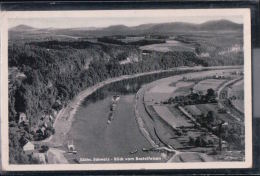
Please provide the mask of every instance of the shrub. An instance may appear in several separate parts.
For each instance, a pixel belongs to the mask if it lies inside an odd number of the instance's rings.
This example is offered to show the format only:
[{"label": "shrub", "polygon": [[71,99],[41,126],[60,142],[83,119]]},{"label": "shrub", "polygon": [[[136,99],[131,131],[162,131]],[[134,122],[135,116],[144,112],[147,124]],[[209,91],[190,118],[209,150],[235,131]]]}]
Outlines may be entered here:
[{"label": "shrub", "polygon": [[42,153],[44,153],[48,151],[49,149],[49,147],[45,145],[42,145],[40,151]]},{"label": "shrub", "polygon": [[207,145],[207,141],[203,138],[200,136],[196,138],[195,142],[195,146],[200,147],[206,147]]},{"label": "shrub", "polygon": [[194,145],[195,142],[194,138],[190,137],[189,138],[189,143],[188,141],[189,145]]}]

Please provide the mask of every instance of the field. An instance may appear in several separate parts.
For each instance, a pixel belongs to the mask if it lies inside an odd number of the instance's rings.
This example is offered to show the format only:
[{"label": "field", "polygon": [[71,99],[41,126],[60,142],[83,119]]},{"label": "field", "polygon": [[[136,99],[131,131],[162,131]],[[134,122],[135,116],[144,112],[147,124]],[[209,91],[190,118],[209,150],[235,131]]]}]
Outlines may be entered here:
[{"label": "field", "polygon": [[155,102],[159,102],[167,100],[169,96],[178,89],[177,85],[176,87],[172,86],[172,82],[177,82],[171,79],[173,78],[164,78],[166,79],[161,80],[159,84],[152,87],[147,91],[145,93],[145,97],[144,97],[146,102],[152,102],[155,100],[157,101]]},{"label": "field", "polygon": [[[173,146],[177,149],[181,151],[196,152],[194,151],[201,152],[208,152],[212,150],[213,145],[214,146],[216,146],[218,142],[218,138],[216,136],[209,133],[206,134],[206,133],[205,129],[203,129],[195,128],[191,121],[186,117],[182,114],[181,114],[179,110],[172,106],[167,107],[163,108],[163,106],[148,106],[147,108],[149,112],[149,113],[153,118],[153,122],[154,124],[150,127],[148,128],[154,128],[154,130],[151,130],[156,132],[155,137],[161,139],[158,141],[162,141],[167,144]],[[209,140],[210,139],[213,143],[212,147],[195,147],[189,144],[190,138],[196,139],[198,137],[203,135],[205,135],[205,138]],[[148,125],[147,122],[146,125]]]},{"label": "field", "polygon": [[209,89],[212,88],[213,90],[217,90],[221,85],[222,84],[226,81],[222,79],[206,79],[199,82],[199,83],[194,86],[194,90],[196,91],[200,91],[204,93]]},{"label": "field", "polygon": [[175,91],[175,90],[177,87],[170,86],[169,84],[163,84],[161,85],[161,84],[154,87],[152,89],[151,88],[149,92],[152,93],[170,93],[174,91]]},{"label": "field", "polygon": [[[146,106],[145,108],[140,106],[138,106],[140,114],[142,113],[142,117],[145,121],[144,120],[145,126],[145,128],[149,131],[149,135],[150,135],[155,144],[166,143],[175,147],[176,148],[181,148],[184,146],[177,140],[173,139],[173,136],[176,136],[176,134],[175,130],[173,130],[172,126],[171,126],[160,117],[155,111],[153,107],[154,106]],[[145,109],[146,109],[147,115],[143,112],[144,110]],[[152,120],[151,118],[152,116]]]},{"label": "field", "polygon": [[126,43],[131,42],[139,41],[145,39],[145,37],[143,36],[136,36],[132,37],[127,37],[119,40]]},{"label": "field", "polygon": [[195,105],[188,105],[186,106],[185,107],[186,111],[192,114],[193,115],[198,116],[202,114],[201,110]]},{"label": "field", "polygon": [[[186,95],[190,93],[191,89],[192,87],[193,89],[194,83],[195,82],[188,82],[180,81],[177,83],[175,83],[175,86],[179,87],[171,94],[171,98],[172,97],[183,95]],[[170,84],[173,85],[173,84],[174,83]]]},{"label": "field", "polygon": [[146,92],[145,101],[151,101],[155,100],[158,102],[163,101],[167,99],[172,96],[184,95],[189,93],[190,92],[190,88],[192,88],[194,84],[193,82],[187,82],[181,81],[175,82],[177,81],[172,82],[164,81],[166,82],[161,82],[161,83],[153,87],[148,91]]},{"label": "field", "polygon": [[[221,102],[213,103],[203,102],[207,104],[193,104],[187,105],[179,104],[175,102],[169,103],[169,101],[160,102],[165,99],[177,96],[188,96],[194,87],[203,91],[207,91],[207,89],[212,88],[216,91],[222,86],[228,89],[228,86],[224,86],[224,83],[232,79],[237,79],[238,75],[234,74],[235,70],[219,70],[212,72],[203,72],[188,74],[184,77],[188,79],[183,79],[183,76],[175,76],[176,79],[168,78],[161,79],[143,87],[143,91],[144,97],[140,96],[139,100],[144,100],[144,102],[139,102],[139,106],[144,106],[147,111],[139,111],[140,115],[142,116],[148,132],[156,144],[165,146],[169,145],[182,152],[196,152],[208,154],[212,154],[213,151],[218,150],[220,140],[218,136],[217,128],[213,129],[221,120],[228,124],[225,128],[226,132],[222,134],[222,147],[223,151],[233,149],[238,150],[242,149],[239,143],[243,137],[243,128],[241,128],[241,122],[231,110],[232,109],[225,108],[226,111],[222,111],[220,107]],[[205,121],[209,111],[213,111],[213,120]],[[232,86],[241,87],[241,83],[237,83]],[[218,156],[223,154],[212,155],[218,161]],[[200,159],[194,156],[194,162]],[[224,158],[229,160],[229,156],[225,156]],[[234,88],[233,91],[239,89],[240,88]],[[192,160],[189,156],[187,160]],[[183,157],[179,160],[185,160]],[[217,78],[216,75],[222,76]]]},{"label": "field", "polygon": [[186,118],[183,118],[180,114],[175,111],[176,112],[174,113],[173,113],[174,111],[170,111],[167,106],[153,106],[154,109],[162,119],[169,123],[173,128],[183,127],[186,126],[184,127],[189,127],[194,126],[189,122],[188,122]]},{"label": "field", "polygon": [[170,84],[170,86],[175,87],[181,88],[185,87],[190,86],[194,83],[191,82],[179,81],[178,82],[174,82]]},{"label": "field", "polygon": [[194,52],[195,50],[195,48],[191,45],[186,44],[178,41],[173,40],[169,40],[165,43],[157,44],[146,45],[139,48],[142,50],[146,50],[162,52],[177,51],[189,51]]},{"label": "field", "polygon": [[[234,118],[228,114],[226,113],[219,113],[218,110],[219,109],[217,104],[196,104],[198,105],[194,105],[198,110],[202,112],[203,112],[206,116],[207,112],[211,111],[215,114],[217,118],[225,121],[229,123],[233,123],[234,122]],[[185,107],[186,109],[186,106]]]}]

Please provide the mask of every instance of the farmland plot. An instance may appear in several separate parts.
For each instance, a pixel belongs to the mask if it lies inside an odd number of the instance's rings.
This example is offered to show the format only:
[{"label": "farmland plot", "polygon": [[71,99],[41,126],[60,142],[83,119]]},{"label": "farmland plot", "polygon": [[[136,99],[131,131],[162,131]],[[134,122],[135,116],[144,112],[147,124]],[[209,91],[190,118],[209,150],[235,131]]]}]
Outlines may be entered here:
[{"label": "farmland plot", "polygon": [[199,82],[199,83],[194,86],[194,90],[197,91],[202,91],[204,94],[208,89],[213,88],[211,89],[216,90],[227,80],[221,79],[206,79]]},{"label": "farmland plot", "polygon": [[144,101],[149,104],[152,103],[150,104],[154,104],[156,102],[158,103],[162,101],[166,101],[168,99],[169,95],[169,93],[154,93],[146,92],[145,94]]},{"label": "farmland plot", "polygon": [[186,95],[190,93],[190,89],[194,86],[194,83],[193,82],[177,81],[179,82],[174,82],[168,85],[170,86],[174,88],[175,88],[175,91],[169,96],[174,97],[182,95]]},{"label": "farmland plot", "polygon": [[166,41],[166,43],[156,44],[147,45],[140,47],[141,50],[145,50],[154,51],[162,52],[179,51],[187,51],[194,52],[195,50],[195,48],[191,45],[186,44],[178,41],[172,40],[168,40],[170,41]]},{"label": "farmland plot", "polygon": [[[171,106],[167,107],[168,106],[148,106],[149,108],[149,112],[154,118],[155,126],[155,130],[157,134],[161,141],[163,141],[181,151],[190,151],[194,152],[195,151],[199,152],[206,151],[211,151],[213,147],[197,147],[189,144],[190,138],[196,139],[198,137],[204,134],[205,134],[206,131],[202,129],[195,128],[192,122],[185,116],[180,113],[175,107]],[[218,138],[214,135],[207,133],[206,138],[212,140],[213,142],[213,146],[216,146],[218,143]],[[180,134],[181,135],[177,135],[174,131],[178,130]],[[172,128],[170,128],[166,129],[167,126]],[[164,124],[163,126],[161,125]]]},{"label": "farmland plot", "polygon": [[[175,130],[173,130],[172,126],[160,117],[154,109],[154,107],[150,105],[145,107],[147,108],[146,109],[152,117],[154,119],[148,123],[148,121],[145,122],[146,128],[147,126],[150,130],[150,134],[155,142],[156,143],[158,143],[163,142],[173,146],[176,148],[182,148],[182,144],[177,140],[173,140],[172,137],[175,136],[176,136]],[[158,139],[159,137],[159,141]]]},{"label": "farmland plot", "polygon": [[182,87],[177,87],[179,88],[175,90],[171,95],[171,97],[182,96],[188,95],[190,93],[191,89],[192,87],[193,89],[194,83],[193,82],[189,82],[190,84],[190,85]]},{"label": "farmland plot", "polygon": [[[150,90],[145,93],[145,101],[148,102],[153,102],[155,99],[158,102],[167,100],[177,89],[183,85],[183,83],[176,83],[176,86],[172,86],[172,83],[165,79],[166,80],[159,83],[161,84],[156,85],[150,89]],[[189,85],[189,84],[190,83],[186,84]]]},{"label": "farmland plot", "polygon": [[187,121],[188,120],[182,117],[178,114],[177,113],[173,114],[168,108],[167,106],[155,106],[157,105],[153,106],[154,109],[162,119],[169,123],[173,128],[184,127],[189,127],[193,125]]},{"label": "farmland plot", "polygon": [[175,87],[173,87],[167,84],[162,84],[158,85],[152,88],[152,90],[151,88],[149,92],[154,93],[170,93],[174,91],[174,89],[175,91],[177,87],[173,86]]},{"label": "farmland plot", "polygon": [[184,107],[188,112],[195,116],[198,116],[202,114],[202,112],[199,108],[198,109],[196,105],[188,105]]}]

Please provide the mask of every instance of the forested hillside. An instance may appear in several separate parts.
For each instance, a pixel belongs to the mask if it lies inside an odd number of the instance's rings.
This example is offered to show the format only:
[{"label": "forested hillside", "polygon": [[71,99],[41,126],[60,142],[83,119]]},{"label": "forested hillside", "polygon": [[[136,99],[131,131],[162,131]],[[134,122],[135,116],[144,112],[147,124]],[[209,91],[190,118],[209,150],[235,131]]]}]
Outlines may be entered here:
[{"label": "forested hillside", "polygon": [[[182,66],[193,66],[201,64],[201,60],[197,58],[195,54],[190,52],[158,53],[153,53],[150,58],[142,57],[141,51],[135,46],[129,46],[111,45],[92,43],[83,41],[79,42],[48,41],[48,42],[11,43],[9,47],[9,68],[15,70],[14,73],[9,72],[9,100],[10,144],[10,148],[15,151],[20,151],[9,153],[20,155],[10,156],[12,162],[19,162],[21,156],[21,147],[25,139],[36,140],[44,139],[55,131],[50,126],[44,136],[37,131],[40,127],[42,118],[48,115],[54,116],[60,108],[66,105],[68,101],[84,89],[108,78],[124,75]],[[18,124],[20,113],[25,113],[29,121],[28,124]],[[136,61],[126,64],[120,64],[119,61],[127,57],[134,57]],[[18,128],[24,130],[24,135],[20,136],[16,135]],[[19,77],[18,75],[24,75]]]}]

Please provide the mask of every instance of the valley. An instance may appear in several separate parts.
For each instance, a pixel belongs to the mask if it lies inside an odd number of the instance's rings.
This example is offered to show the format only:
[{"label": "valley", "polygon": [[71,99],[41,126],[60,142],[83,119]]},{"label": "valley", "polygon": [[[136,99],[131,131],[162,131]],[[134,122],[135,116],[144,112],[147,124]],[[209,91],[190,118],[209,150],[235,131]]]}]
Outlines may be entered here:
[{"label": "valley", "polygon": [[[119,25],[96,29],[74,29],[36,28],[24,25],[20,25],[9,29],[8,54],[9,76],[9,131],[10,163],[38,163],[39,161],[23,151],[23,147],[28,141],[37,146],[34,152],[51,156],[49,163],[73,163],[78,162],[80,157],[92,157],[109,158],[118,155],[118,157],[153,157],[158,158],[148,162],[157,162],[159,156],[161,162],[169,162],[192,161],[221,161],[225,160],[218,151],[219,135],[206,124],[208,116],[214,116],[212,123],[219,120],[235,124],[227,130],[228,137],[223,135],[223,147],[229,150],[243,153],[243,130],[238,138],[234,133],[243,128],[243,75],[237,75],[236,71],[240,72],[244,62],[242,25],[225,20],[219,20],[197,24],[175,23],[148,24],[132,27]],[[113,115],[108,124],[112,96],[120,96],[120,101],[112,107]],[[73,145],[78,151],[68,151],[68,141],[73,141]],[[209,90],[217,94],[215,98],[207,96]],[[240,79],[233,84],[226,84],[235,79]],[[233,159],[239,161],[243,160],[243,155],[239,158]],[[181,152],[189,152],[182,156]],[[233,135],[228,142],[229,135]],[[106,159],[98,162],[107,162]],[[94,160],[86,160],[87,163]]]}]

